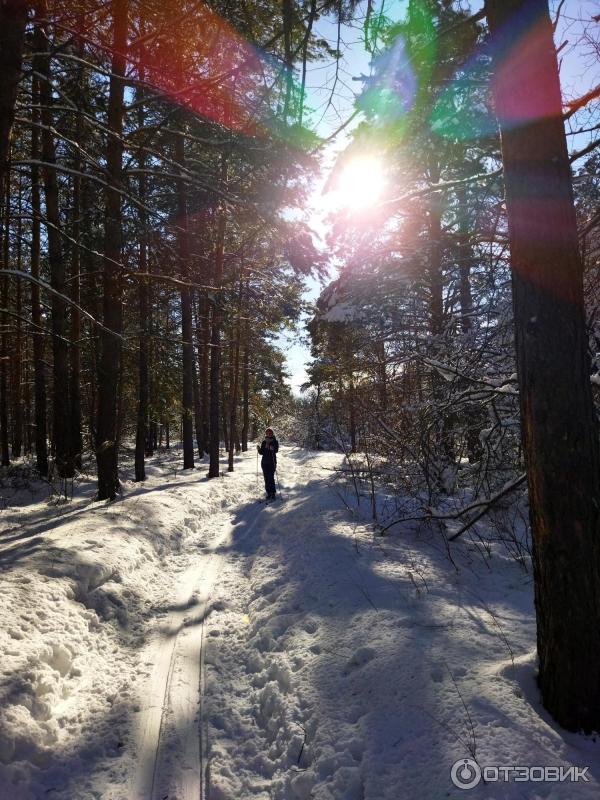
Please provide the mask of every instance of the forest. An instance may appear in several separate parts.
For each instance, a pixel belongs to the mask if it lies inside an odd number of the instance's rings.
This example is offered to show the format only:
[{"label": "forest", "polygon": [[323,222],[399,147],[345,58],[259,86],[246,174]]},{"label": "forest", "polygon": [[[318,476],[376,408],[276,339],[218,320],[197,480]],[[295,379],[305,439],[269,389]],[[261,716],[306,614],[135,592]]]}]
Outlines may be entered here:
[{"label": "forest", "polygon": [[[347,514],[401,560],[404,534],[428,530],[451,572],[467,554],[488,565],[498,551],[529,580],[528,642],[540,705],[557,730],[594,737],[600,730],[600,439],[600,16],[593,2],[570,0],[378,0],[1,0],[0,13],[0,587],[17,568],[76,583],[74,599],[108,623],[115,643],[129,628],[128,658],[146,635],[119,615],[133,614],[117,578],[119,551],[99,552],[97,564],[44,537],[88,508],[94,549],[129,516],[122,505],[176,484],[200,493],[191,506],[215,532],[213,555],[226,527],[218,515],[260,491],[257,452],[266,425],[273,426],[281,447],[277,506],[268,509],[278,534],[336,532],[320,480],[331,480]],[[0,722],[0,780],[17,788],[6,797],[135,798],[211,796],[202,768],[218,725],[211,716],[193,791],[180,794],[173,744],[138,773],[118,777],[98,762],[98,788],[73,782],[90,759],[91,743],[58,775],[48,767],[70,743],[38,733],[19,752],[18,712]],[[236,785],[215,754],[214,798],[404,798],[337,769],[328,783],[308,760],[311,727],[304,723],[299,756]],[[137,527],[159,536],[184,496],[163,512],[149,504]],[[307,358],[300,391],[291,385],[288,350],[303,347]],[[10,681],[25,668],[10,646],[1,645],[16,661],[0,684],[5,704],[19,694]],[[467,753],[480,770],[470,709],[450,671],[469,733]],[[431,592],[412,555],[402,574],[418,597]],[[64,676],[60,625],[49,645],[58,685]],[[221,566],[209,580],[235,593],[242,584]],[[175,576],[165,560],[173,545],[155,541],[156,569]],[[264,538],[270,531],[238,508],[238,524]],[[55,718],[51,705],[36,717],[37,701],[19,702],[43,727]],[[499,610],[491,625],[516,662]],[[205,597],[199,626],[224,611]],[[258,557],[232,535],[232,551],[241,561]],[[274,666],[268,674],[284,695],[289,682]],[[259,652],[282,650],[256,633]],[[185,593],[167,608],[178,614],[190,599]],[[177,570],[192,569],[177,543]],[[346,663],[362,668],[364,655],[362,647]],[[291,767],[315,776],[277,777]],[[182,537],[199,535],[196,523],[186,522]],[[305,569],[300,544],[290,558]],[[199,643],[197,684],[205,679]],[[200,573],[189,573],[189,589],[201,584]],[[14,766],[18,761],[34,763],[32,774]],[[156,574],[142,573],[132,593]],[[27,692],[40,698],[38,675]],[[168,715],[155,723],[158,743]],[[38,605],[35,592],[18,602]],[[269,586],[258,561],[252,569]],[[368,611],[377,606],[367,587]]]}]

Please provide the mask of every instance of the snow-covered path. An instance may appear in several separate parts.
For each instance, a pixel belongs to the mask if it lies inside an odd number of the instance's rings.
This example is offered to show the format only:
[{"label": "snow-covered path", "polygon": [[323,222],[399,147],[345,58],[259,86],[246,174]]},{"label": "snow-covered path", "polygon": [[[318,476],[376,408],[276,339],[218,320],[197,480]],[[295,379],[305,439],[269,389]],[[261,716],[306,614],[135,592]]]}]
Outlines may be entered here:
[{"label": "snow-covered path", "polygon": [[[461,541],[449,557],[439,533],[405,527],[382,539],[367,521],[348,511],[353,495],[333,479],[342,456],[283,447],[279,467],[284,500],[268,506],[259,504],[254,452],[236,459],[236,472],[209,482],[199,472],[181,473],[173,457],[155,461],[143,486],[125,482],[125,497],[112,505],[90,503],[91,486],[83,485],[72,506],[50,506],[35,495],[8,497],[0,543],[2,634],[0,737],[0,796],[18,800],[57,798],[64,800],[188,800],[401,800],[405,798],[597,798],[600,764],[597,742],[558,730],[539,705],[534,678],[534,623],[530,575],[497,548],[488,560]],[[489,782],[467,792],[450,782],[451,765],[474,754],[479,765],[589,766],[587,783]]]}]

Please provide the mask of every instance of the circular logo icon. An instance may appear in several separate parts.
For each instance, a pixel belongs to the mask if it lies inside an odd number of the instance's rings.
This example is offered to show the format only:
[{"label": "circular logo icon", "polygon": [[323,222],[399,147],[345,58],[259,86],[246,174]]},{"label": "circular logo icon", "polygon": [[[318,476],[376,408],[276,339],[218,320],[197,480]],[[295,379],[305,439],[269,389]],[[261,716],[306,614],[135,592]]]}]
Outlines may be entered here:
[{"label": "circular logo icon", "polygon": [[473,758],[462,758],[455,762],[451,769],[451,780],[456,787],[467,790],[475,787],[480,782],[482,774],[481,768]]}]

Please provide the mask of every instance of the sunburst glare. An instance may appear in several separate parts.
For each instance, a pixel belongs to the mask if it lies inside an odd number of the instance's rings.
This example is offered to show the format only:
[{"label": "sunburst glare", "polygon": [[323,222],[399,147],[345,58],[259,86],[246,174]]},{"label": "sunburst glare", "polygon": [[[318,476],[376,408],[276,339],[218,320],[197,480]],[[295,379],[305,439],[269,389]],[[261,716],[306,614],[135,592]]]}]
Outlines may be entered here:
[{"label": "sunburst glare", "polygon": [[325,190],[317,193],[313,207],[313,218],[315,222],[322,220],[323,216],[333,212],[345,212],[353,214],[367,211],[381,199],[385,191],[387,182],[382,161],[374,156],[357,156],[348,161],[333,180],[327,182]]},{"label": "sunburst glare", "polygon": [[382,162],[374,157],[360,157],[352,160],[345,166],[340,176],[337,188],[339,196],[338,201],[342,207],[357,211],[367,209],[378,201],[383,193],[386,182]]}]

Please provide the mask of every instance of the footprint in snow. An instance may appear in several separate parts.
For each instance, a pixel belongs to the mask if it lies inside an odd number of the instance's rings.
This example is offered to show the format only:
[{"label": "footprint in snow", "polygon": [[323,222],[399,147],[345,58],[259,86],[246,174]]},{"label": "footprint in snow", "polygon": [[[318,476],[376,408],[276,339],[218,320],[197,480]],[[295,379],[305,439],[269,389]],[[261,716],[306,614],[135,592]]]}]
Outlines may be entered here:
[{"label": "footprint in snow", "polygon": [[358,648],[347,662],[347,667],[360,667],[367,663],[375,657],[376,653],[375,649],[366,646]]},{"label": "footprint in snow", "polygon": [[439,683],[443,682],[444,678],[444,670],[440,667],[435,667],[431,669],[430,674],[431,678],[434,682]]}]

